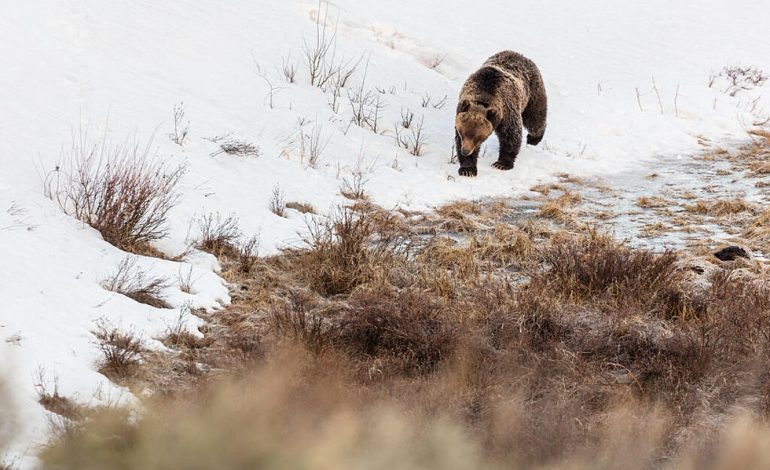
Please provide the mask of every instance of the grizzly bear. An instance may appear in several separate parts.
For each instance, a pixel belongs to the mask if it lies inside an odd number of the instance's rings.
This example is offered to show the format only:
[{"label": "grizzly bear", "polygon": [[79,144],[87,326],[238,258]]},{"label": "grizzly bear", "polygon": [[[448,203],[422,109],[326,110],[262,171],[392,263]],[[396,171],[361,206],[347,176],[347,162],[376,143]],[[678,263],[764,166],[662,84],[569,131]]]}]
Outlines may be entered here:
[{"label": "grizzly bear", "polygon": [[547,98],[542,77],[536,65],[521,54],[511,51],[504,51],[491,56],[481,67],[469,77],[461,88],[455,123],[456,131],[455,142],[460,164],[459,175],[464,176],[476,176],[479,147],[494,131],[499,139],[499,157],[492,167],[502,170],[510,170],[520,150],[522,138],[522,126],[528,130],[527,143],[536,146],[542,139],[546,128]]}]

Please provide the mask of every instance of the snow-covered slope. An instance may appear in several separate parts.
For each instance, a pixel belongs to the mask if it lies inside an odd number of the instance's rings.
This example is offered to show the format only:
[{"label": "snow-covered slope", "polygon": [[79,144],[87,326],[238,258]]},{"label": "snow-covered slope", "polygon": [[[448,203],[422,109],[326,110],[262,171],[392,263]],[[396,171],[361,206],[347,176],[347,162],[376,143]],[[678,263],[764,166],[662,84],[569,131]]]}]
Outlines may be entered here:
[{"label": "snow-covered slope", "polygon": [[[119,142],[130,136],[153,141],[159,159],[189,167],[182,183],[182,202],[172,211],[170,236],[157,247],[172,256],[184,250],[192,219],[211,212],[237,215],[246,235],[260,234],[263,255],[297,239],[304,216],[290,209],[285,219],[269,212],[269,200],[277,186],[288,201],[311,203],[321,213],[342,201],[338,187],[359,172],[369,195],[381,205],[426,209],[449,199],[518,193],[558,172],[581,174],[612,173],[637,165],[655,165],[655,157],[696,151],[698,134],[717,140],[738,135],[770,106],[760,89],[727,95],[723,78],[710,79],[726,65],[756,66],[770,71],[770,14],[761,0],[616,2],[611,0],[567,1],[419,1],[339,0],[328,8],[329,31],[336,31],[336,54],[342,61],[363,58],[342,94],[338,111],[331,110],[331,94],[309,85],[301,44],[314,41],[319,5],[313,2],[252,0],[205,1],[201,0],[155,1],[33,0],[0,6],[0,294],[0,366],[12,387],[21,425],[14,451],[34,454],[34,445],[45,439],[45,411],[36,403],[35,382],[39,366],[59,378],[60,392],[89,400],[97,388],[120,392],[93,369],[97,356],[91,331],[97,318],[137,331],[150,340],[175,321],[184,304],[213,309],[228,301],[226,285],[215,275],[215,261],[199,253],[180,263],[140,257],[142,269],[171,278],[192,266],[196,282],[191,295],[171,286],[166,293],[175,309],[154,309],[101,289],[100,283],[126,255],[102,240],[96,231],[65,215],[43,195],[41,178],[55,167],[73,134],[85,129]],[[477,179],[459,179],[450,158],[457,91],[464,78],[492,53],[510,48],[530,56],[541,67],[549,94],[549,126],[542,146],[524,148],[512,172],[491,170],[498,144],[490,142]],[[348,95],[363,83],[363,90],[380,94],[382,134],[352,124]],[[407,109],[424,122],[425,150],[418,158],[394,144],[393,127]],[[227,134],[260,146],[259,158],[216,154],[217,145],[209,139]],[[190,132],[183,147],[166,138],[173,128],[172,111],[178,102],[184,102]],[[309,165],[301,141],[316,131],[325,147],[316,166]],[[280,70],[284,62],[297,65],[296,83],[286,83]],[[421,105],[429,96],[434,104],[447,96],[444,106]]]}]

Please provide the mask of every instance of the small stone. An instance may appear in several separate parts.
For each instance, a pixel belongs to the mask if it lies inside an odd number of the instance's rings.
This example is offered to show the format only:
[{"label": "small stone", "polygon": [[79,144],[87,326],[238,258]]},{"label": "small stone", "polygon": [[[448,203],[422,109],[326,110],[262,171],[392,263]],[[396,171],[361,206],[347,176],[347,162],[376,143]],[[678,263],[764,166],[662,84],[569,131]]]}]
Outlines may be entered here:
[{"label": "small stone", "polygon": [[714,256],[723,261],[734,261],[737,257],[749,258],[748,252],[744,249],[738,246],[729,246],[714,253]]}]

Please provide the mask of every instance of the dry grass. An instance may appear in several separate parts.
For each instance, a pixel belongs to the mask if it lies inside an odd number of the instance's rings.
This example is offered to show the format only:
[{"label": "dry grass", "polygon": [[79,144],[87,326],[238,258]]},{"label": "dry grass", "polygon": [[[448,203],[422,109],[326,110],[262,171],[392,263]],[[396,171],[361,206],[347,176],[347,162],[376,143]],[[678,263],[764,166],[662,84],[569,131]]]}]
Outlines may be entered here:
[{"label": "dry grass", "polygon": [[655,196],[641,196],[637,201],[637,206],[644,208],[656,208],[669,207],[672,203],[672,202],[661,197]]},{"label": "dry grass", "polygon": [[396,260],[397,247],[401,240],[385,232],[377,233],[377,226],[390,224],[390,220],[378,220],[372,217],[365,217],[354,209],[345,208],[340,210],[324,221],[315,220],[310,223],[308,233],[304,240],[307,250],[287,250],[287,256],[294,257],[297,264],[301,269],[301,275],[312,289],[325,296],[350,293],[357,286],[373,280],[376,276],[387,275],[387,271]]},{"label": "dry grass", "polygon": [[163,163],[151,156],[151,141],[144,148],[137,142],[112,145],[105,141],[95,144],[90,142],[88,136],[81,132],[79,139],[74,139],[68,154],[64,157],[55,170],[48,174],[45,181],[45,194],[59,205],[63,210],[98,230],[106,241],[126,251],[146,252],[150,242],[163,238],[167,233],[166,220],[168,212],[177,202],[176,186],[185,172],[182,166],[170,169]]},{"label": "dry grass", "polygon": [[582,197],[577,193],[567,191],[558,197],[547,202],[540,207],[540,216],[546,218],[555,220],[560,222],[567,223],[571,222],[573,219],[570,213],[569,209],[573,206],[581,201]]},{"label": "dry grass", "polygon": [[314,208],[311,204],[299,202],[289,202],[285,204],[285,208],[295,210],[303,214],[315,214],[316,212]]},{"label": "dry grass", "polygon": [[550,192],[555,190],[560,191],[564,190],[562,186],[556,183],[549,184],[539,184],[534,186],[530,188],[530,191],[537,192],[545,196],[549,196]]},{"label": "dry grass", "polygon": [[520,228],[501,223],[498,223],[492,232],[486,232],[480,236],[471,239],[471,249],[480,260],[488,262],[493,266],[506,269],[513,266],[517,266],[530,259],[535,249],[531,234]]},{"label": "dry grass", "polygon": [[770,209],[765,209],[764,211],[754,217],[743,230],[741,235],[765,253],[770,253]]},{"label": "dry grass", "polygon": [[209,155],[213,157],[223,154],[232,155],[243,157],[258,157],[261,155],[261,151],[259,147],[251,143],[244,140],[234,138],[230,136],[218,136],[207,140],[217,144],[219,148]]},{"label": "dry grass", "polygon": [[754,176],[758,176],[770,174],[770,162],[764,161],[754,162],[749,163],[749,167],[752,172]]},{"label": "dry grass", "polygon": [[744,212],[755,212],[755,207],[742,198],[734,198],[730,199],[723,199],[711,202],[702,200],[695,201],[695,204],[686,206],[686,210],[693,213],[714,216],[724,216],[738,214]]},{"label": "dry grass", "polygon": [[154,278],[148,278],[146,273],[136,267],[136,259],[127,255],[119,264],[115,273],[102,282],[102,286],[106,289],[126,296],[138,302],[158,308],[170,308],[164,297],[163,291],[169,287],[170,285],[167,279],[158,277]]},{"label": "dry grass", "polygon": [[328,468],[658,468],[664,466],[706,468],[732,456],[729,438],[735,430],[726,424],[738,406],[760,421],[770,407],[769,380],[764,367],[770,355],[770,283],[744,270],[711,269],[708,279],[699,278],[674,251],[655,252],[620,243],[605,234],[555,231],[542,219],[484,227],[488,214],[514,209],[477,204],[443,210],[449,220],[469,219],[466,236],[441,231],[446,220],[427,220],[438,236],[422,236],[399,216],[363,203],[311,225],[304,245],[274,257],[255,259],[249,273],[240,272],[237,260],[222,256],[223,274],[233,285],[233,306],[206,317],[205,341],[170,340],[173,360],[158,363],[147,387],[162,383],[163,397],[147,402],[150,412],[131,422],[118,415],[96,416],[85,421],[79,432],[60,438],[43,454],[47,464],[60,468],[184,468],[190,465],[221,468],[323,467]]},{"label": "dry grass", "polygon": [[54,376],[50,384],[47,379],[44,371],[40,368],[35,385],[38,396],[38,402],[48,411],[68,420],[79,420],[83,418],[85,414],[85,408],[70,398],[60,394],[58,384],[58,377]]},{"label": "dry grass", "polygon": [[670,232],[673,228],[661,222],[656,222],[649,224],[645,225],[640,231],[640,236],[647,238],[653,238],[661,235],[665,233]]}]

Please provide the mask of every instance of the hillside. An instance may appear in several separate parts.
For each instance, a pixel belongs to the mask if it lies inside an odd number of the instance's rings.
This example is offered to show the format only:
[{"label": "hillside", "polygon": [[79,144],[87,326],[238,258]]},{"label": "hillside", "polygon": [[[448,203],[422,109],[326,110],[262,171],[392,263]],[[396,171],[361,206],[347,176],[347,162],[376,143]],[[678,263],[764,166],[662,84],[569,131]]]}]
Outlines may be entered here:
[{"label": "hillside", "polygon": [[[499,196],[511,201],[534,196],[533,187],[561,182],[564,174],[587,180],[598,179],[620,192],[643,177],[717,149],[735,153],[750,140],[745,131],[766,123],[770,102],[759,71],[770,71],[769,16],[762,1],[652,2],[624,6],[608,0],[509,3],[501,10],[500,2],[390,2],[342,0],[334,3],[246,1],[208,2],[199,0],[110,2],[37,0],[5,6],[0,21],[0,257],[4,261],[0,286],[0,368],[13,404],[14,435],[6,458],[33,467],[38,448],[49,436],[49,414],[38,401],[42,384],[56,384],[59,393],[91,405],[136,398],[97,370],[101,354],[95,333],[100,323],[141,335],[150,351],[167,350],[157,338],[176,327],[202,337],[198,327],[232,302],[232,284],[223,278],[221,260],[197,246],[206,217],[237,220],[240,240],[258,237],[259,256],[277,255],[282,248],[301,246],[306,228],[349,202],[349,194],[364,191],[372,205],[422,214],[455,200],[482,201]],[[521,51],[542,69],[550,102],[548,130],[541,146],[524,148],[512,172],[494,171],[490,166],[499,147],[494,139],[486,144],[478,178],[460,178],[451,160],[456,97],[462,81],[492,53],[506,49]],[[46,196],[46,188],[73,169],[79,155],[94,148],[133,150],[170,171],[182,171],[164,235],[136,254],[117,247]],[[124,263],[149,278],[162,278],[162,308],[141,303],[103,287]],[[744,177],[719,182],[725,197],[741,196],[758,205],[766,203],[766,194]],[[324,67],[340,71],[321,86],[312,83],[304,53],[329,45]],[[642,186],[625,197],[633,202],[651,187]],[[660,243],[678,244],[683,237],[674,236]],[[692,181],[703,177],[693,166]],[[730,235],[718,231],[714,243]],[[687,185],[686,172],[675,184]],[[414,114],[408,130],[402,121]],[[306,214],[299,204],[313,207]]]}]

